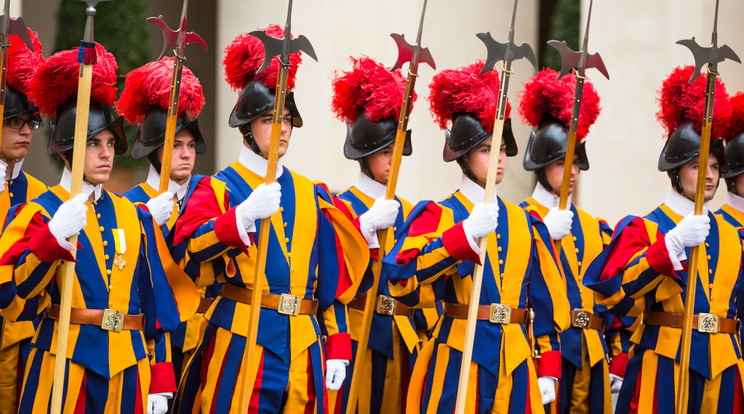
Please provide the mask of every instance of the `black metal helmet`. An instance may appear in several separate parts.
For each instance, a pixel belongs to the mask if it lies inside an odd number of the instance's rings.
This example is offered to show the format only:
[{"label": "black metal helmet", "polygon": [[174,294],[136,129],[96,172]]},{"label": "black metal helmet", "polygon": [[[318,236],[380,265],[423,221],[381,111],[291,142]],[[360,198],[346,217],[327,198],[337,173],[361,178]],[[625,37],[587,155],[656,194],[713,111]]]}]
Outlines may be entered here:
[{"label": "black metal helmet", "polygon": [[[109,129],[115,137],[115,142],[114,146],[115,154],[122,154],[126,152],[128,145],[126,135],[124,131],[123,124],[124,119],[121,117],[114,119],[110,107],[103,105],[91,99],[88,118],[88,129],[86,138],[89,139],[106,129]],[[54,120],[51,124],[48,151],[52,154],[64,152],[73,148],[75,131],[76,108],[76,99],[72,98],[66,105],[61,106]]]},{"label": "black metal helmet", "polygon": [[4,106],[3,119],[6,120],[25,113],[30,113],[34,114],[38,112],[38,107],[29,101],[27,96],[23,93],[8,85],[6,85],[5,105]]},{"label": "black metal helmet", "polygon": [[725,152],[728,169],[727,173],[722,174],[726,181],[728,191],[736,193],[735,186],[735,178],[744,172],[744,131],[741,131],[726,143]]},{"label": "black metal helmet", "polygon": [[[523,162],[524,169],[530,171],[535,171],[565,157],[567,151],[568,137],[568,132],[566,127],[560,122],[555,120],[543,123],[537,131],[532,129],[527,145]],[[582,170],[589,170],[589,164],[585,146],[585,140],[576,145],[575,152],[579,159],[578,167]]]},{"label": "black metal helmet", "polygon": [[[659,157],[658,166],[658,171],[671,171],[677,168],[699,156],[701,137],[699,133],[694,129],[694,122],[688,120],[682,122],[676,130],[670,135],[665,144]],[[725,174],[729,171],[723,144],[722,138],[712,138],[710,144],[710,153],[715,155],[719,161],[721,174]]]},{"label": "black metal helmet", "polygon": [[[229,120],[229,126],[234,128],[249,124],[252,121],[270,110],[274,108],[275,93],[260,80],[251,80],[242,90],[236,104],[231,112]],[[293,127],[302,127],[303,123],[302,119],[298,111],[294,98],[294,92],[289,92],[285,98],[285,108],[289,110],[292,117],[292,123]]]},{"label": "black metal helmet", "polygon": [[[397,120],[390,118],[375,122],[370,120],[367,113],[360,113],[355,122],[352,126],[347,123],[347,134],[344,146],[344,154],[347,159],[354,160],[359,160],[380,150],[394,143],[397,131]],[[407,130],[403,151],[403,155],[409,156],[412,152],[411,139],[411,130]]]},{"label": "black metal helmet", "polygon": [[[142,159],[164,144],[165,134],[167,119],[167,112],[160,108],[155,108],[148,113],[143,122],[138,127],[136,136],[132,146],[131,152],[133,159]],[[201,154],[206,153],[206,145],[198,125],[198,119],[191,117],[185,114],[177,118],[175,133],[177,134],[184,129],[190,131],[194,137],[196,153]]]},{"label": "black metal helmet", "polygon": [[[454,116],[452,131],[446,130],[445,135],[445,143],[443,153],[443,157],[444,161],[449,162],[460,158],[489,137],[492,133],[482,126],[481,122],[473,115],[468,113],[461,113]],[[512,156],[517,155],[518,149],[512,130],[511,123],[511,118],[507,118],[504,122],[504,127],[502,135],[506,148],[506,156]]]}]

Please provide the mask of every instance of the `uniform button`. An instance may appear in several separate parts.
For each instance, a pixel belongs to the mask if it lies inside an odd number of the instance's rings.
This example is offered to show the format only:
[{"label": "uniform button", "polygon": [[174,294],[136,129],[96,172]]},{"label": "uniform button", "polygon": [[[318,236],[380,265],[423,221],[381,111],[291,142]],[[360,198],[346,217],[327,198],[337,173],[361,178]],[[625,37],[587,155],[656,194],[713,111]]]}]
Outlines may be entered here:
[{"label": "uniform button", "polygon": [[575,236],[571,237],[573,238],[573,241],[577,241],[577,237]]},{"label": "uniform button", "polygon": [[713,284],[712,282],[710,285],[709,283],[709,288],[712,289],[714,285]]},{"label": "uniform button", "polygon": [[100,226],[99,229],[99,231],[103,232],[104,231],[104,227],[102,226]]},{"label": "uniform button", "polygon": [[284,210],[283,207],[280,207],[279,210],[281,212],[285,211]]},{"label": "uniform button", "polygon": [[501,235],[499,234],[496,235],[497,239],[497,240],[501,238]]},{"label": "uniform button", "polygon": [[9,183],[9,185],[13,185],[13,180],[10,180]]},{"label": "uniform button", "polygon": [[103,242],[103,246],[107,246],[108,244],[108,242],[104,240]]},{"label": "uniform button", "polygon": [[497,249],[498,252],[501,252],[502,251],[502,247],[500,245]]},{"label": "uniform button", "polygon": [[13,193],[9,193],[9,197],[14,197],[14,194]]},{"label": "uniform button", "polygon": [[101,218],[101,214],[99,212],[98,214],[97,212],[96,217],[100,219]]},{"label": "uniform button", "polygon": [[285,238],[285,243],[289,243],[289,238]]},{"label": "uniform button", "polygon": [[577,264],[579,266],[581,266],[582,262],[580,261],[578,261]]},{"label": "uniform button", "polygon": [[106,271],[107,275],[110,275],[111,273],[111,269],[107,269]]},{"label": "uniform button", "polygon": [[392,229],[394,232],[398,230],[396,229],[398,228],[394,227]]},{"label": "uniform button", "polygon": [[289,223],[284,222],[286,223],[283,223],[283,226],[286,228],[288,224]]},{"label": "uniform button", "polygon": [[291,252],[288,252],[287,255],[288,258],[292,257],[291,256]]},{"label": "uniform button", "polygon": [[580,249],[579,251],[579,248],[575,248],[575,252],[578,253],[579,253]]},{"label": "uniform button", "polygon": [[707,255],[707,259],[710,260],[711,260],[711,256],[709,255]]},{"label": "uniform button", "polygon": [[705,242],[705,246],[708,247],[709,247],[709,243],[707,242]]},{"label": "uniform button", "polygon": [[498,261],[499,265],[503,265],[504,261],[503,263],[503,260],[499,259],[501,260]]},{"label": "uniform button", "polygon": [[104,256],[105,260],[108,260],[109,259],[109,255],[107,254]]},{"label": "uniform button", "polygon": [[713,270],[712,272],[712,269],[709,269],[709,274],[712,274]]}]

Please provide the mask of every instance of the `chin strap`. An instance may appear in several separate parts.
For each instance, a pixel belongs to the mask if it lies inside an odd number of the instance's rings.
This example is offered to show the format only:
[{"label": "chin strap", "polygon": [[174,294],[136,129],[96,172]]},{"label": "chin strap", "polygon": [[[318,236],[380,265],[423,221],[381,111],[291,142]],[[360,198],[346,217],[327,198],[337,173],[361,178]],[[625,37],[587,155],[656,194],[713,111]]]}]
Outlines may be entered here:
[{"label": "chin strap", "polygon": [[479,183],[478,180],[463,157],[462,156],[456,159],[456,160],[462,171],[469,179],[476,183]]},{"label": "chin strap", "polygon": [[366,157],[356,160],[359,162],[361,171],[370,178],[376,181],[376,180],[366,161]]},{"label": "chin strap", "polygon": [[545,173],[545,171],[544,167],[542,167],[534,171],[537,177],[538,182],[548,191],[552,193],[553,189],[549,182]]},{"label": "chin strap", "polygon": [[151,151],[147,156],[148,159],[155,170],[159,173],[160,175],[162,163],[161,165],[161,159],[159,159],[157,155],[157,151]]},{"label": "chin strap", "polygon": [[250,125],[242,125],[238,128],[243,136],[245,142],[246,142],[253,152],[261,156],[263,156],[260,149],[257,144],[253,136]]}]

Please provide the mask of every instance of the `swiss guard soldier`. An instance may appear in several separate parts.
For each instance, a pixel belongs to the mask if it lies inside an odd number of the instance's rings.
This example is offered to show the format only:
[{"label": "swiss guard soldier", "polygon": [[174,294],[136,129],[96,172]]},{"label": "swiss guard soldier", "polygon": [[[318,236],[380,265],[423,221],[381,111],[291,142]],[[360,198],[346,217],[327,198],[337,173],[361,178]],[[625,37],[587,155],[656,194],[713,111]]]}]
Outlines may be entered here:
[{"label": "swiss guard soldier", "polygon": [[732,115],[730,123],[730,133],[729,139],[726,143],[725,155],[728,168],[728,172],[722,175],[725,179],[728,191],[727,196],[727,204],[715,213],[721,215],[725,218],[727,222],[736,227],[740,227],[744,226],[744,173],[744,139],[744,92],[740,92],[730,99],[732,107]]},{"label": "swiss guard soldier", "polygon": [[[483,204],[492,137],[499,86],[498,76],[493,70],[481,75],[483,61],[453,70],[446,70],[436,75],[430,86],[431,110],[441,128],[451,127],[444,144],[444,161],[457,161],[463,172],[460,189],[440,203],[420,202],[411,213],[393,249],[384,259],[392,294],[404,302],[416,300],[417,290],[422,284],[434,284],[436,292],[442,290],[446,307],[433,332],[433,337],[419,354],[409,388],[408,409],[418,410],[411,404],[420,404],[421,412],[452,412],[455,406],[474,265],[480,261],[478,243],[479,237],[489,237],[470,373],[470,385],[466,404],[481,413],[502,412],[541,412],[544,405],[555,399],[555,382],[561,377],[561,358],[557,333],[569,326],[569,306],[548,230],[538,218],[496,196],[492,204]],[[507,156],[515,156],[518,152],[511,128],[511,119],[506,119],[502,136],[496,142],[500,151],[496,183],[502,182]],[[536,353],[527,337],[530,309],[535,313],[533,328]],[[509,320],[489,317],[491,313],[506,314],[510,312]],[[507,102],[505,116],[509,116],[510,108]],[[497,264],[500,271],[497,276],[493,270]]]},{"label": "swiss guard soldier", "polygon": [[[187,255],[182,266],[196,279],[199,287],[210,286],[216,279],[223,283],[222,291],[205,315],[209,324],[181,380],[175,412],[190,413],[196,410],[224,413],[238,411],[242,381],[249,380],[240,368],[246,351],[247,321],[250,310],[252,280],[258,251],[253,236],[263,218],[271,220],[254,367],[255,384],[250,397],[251,412],[328,412],[326,388],[340,389],[351,355],[351,343],[347,328],[345,304],[354,297],[369,260],[367,243],[344,214],[332,205],[333,199],[325,188],[279,164],[275,184],[264,185],[279,62],[275,56],[268,68],[256,75],[264,57],[264,48],[257,38],[243,32],[225,50],[224,65],[228,84],[241,91],[228,123],[238,128],[243,141],[238,160],[215,175],[201,180],[176,223],[175,249],[185,248]],[[280,157],[286,153],[293,128],[303,124],[292,94],[286,96],[279,150]],[[291,54],[287,88],[291,91],[301,59],[300,52]],[[285,32],[280,26],[272,25],[266,30],[269,36],[281,38]],[[287,313],[286,301],[299,304],[297,313]],[[320,332],[328,333],[324,350]]]},{"label": "swiss guard soldier", "polygon": [[[148,158],[150,166],[146,181],[126,192],[122,195],[135,203],[144,204],[163,231],[168,247],[172,247],[172,230],[182,207],[186,203],[203,175],[192,175],[196,154],[206,153],[206,145],[198,124],[198,116],[205,102],[201,84],[190,69],[183,67],[180,88],[178,109],[168,191],[159,195],[160,174],[173,69],[173,58],[164,58],[147,64],[130,72],[126,77],[125,88],[116,104],[117,109],[128,122],[137,126],[137,135],[132,146],[132,157],[136,159]],[[219,289],[219,283],[199,290],[202,298],[196,314],[188,321],[180,325],[177,331],[170,335],[173,353],[172,358],[177,382],[182,372],[183,362],[188,360],[206,326],[206,320],[203,316]]]},{"label": "swiss guard soldier", "polygon": [[533,127],[524,156],[523,165],[526,170],[535,172],[537,179],[534,193],[519,205],[542,218],[554,242],[560,244],[560,262],[566,282],[569,302],[571,306],[571,328],[560,333],[562,370],[556,401],[551,404],[550,413],[612,413],[610,390],[619,391],[630,345],[628,333],[612,335],[612,355],[625,354],[615,359],[608,374],[608,364],[605,356],[609,352],[604,336],[609,327],[594,305],[593,291],[583,285],[582,281],[589,264],[610,241],[612,230],[604,220],[595,218],[572,204],[572,195],[577,184],[580,170],[588,170],[589,163],[585,147],[585,137],[600,112],[599,97],[590,81],[585,84],[582,93],[582,103],[577,132],[577,142],[570,179],[568,209],[558,209],[563,176],[575,87],[575,75],[571,74],[558,79],[558,72],[546,68],[531,78],[521,93],[519,111],[523,119]]},{"label": "swiss guard soldier", "polygon": [[[673,412],[679,370],[680,346],[688,276],[687,261],[692,246],[700,245],[701,250],[691,336],[688,413],[729,413],[742,411],[741,353],[738,338],[744,291],[742,264],[742,242],[736,229],[722,218],[707,211],[704,215],[693,215],[707,73],[688,83],[695,68],[687,66],[675,69],[663,83],[658,99],[660,107],[657,117],[669,135],[658,161],[658,168],[669,176],[671,189],[664,203],[643,217],[629,216],[620,221],[610,244],[590,266],[585,277],[585,284],[595,291],[595,302],[617,316],[637,316],[643,319],[632,337],[633,346],[616,409],[617,413],[640,412]],[[730,115],[730,105],[724,85],[717,79],[711,139],[704,198],[706,202],[713,198],[719,182],[719,175],[727,170],[722,141],[720,137]]]},{"label": "swiss guard soldier", "polygon": [[[47,186],[21,169],[34,132],[41,124],[41,118],[35,105],[27,99],[29,82],[37,66],[43,61],[42,46],[35,31],[27,29],[35,51],[30,50],[19,36],[11,34],[9,38],[7,80],[3,121],[2,138],[0,146],[0,182],[4,181],[6,185],[0,186],[0,217],[4,218],[11,207],[32,200],[45,191]],[[0,414],[17,413],[22,378],[35,329],[33,321],[23,321],[13,322],[0,316],[0,337],[2,341],[0,348]],[[17,308],[4,310],[9,314],[23,310]]]},{"label": "swiss guard soldier", "polygon": [[[15,297],[25,302],[22,318],[44,315],[36,333],[25,374],[19,412],[46,412],[50,403],[60,308],[61,284],[66,263],[73,259],[69,251],[77,250],[73,283],[68,352],[63,378],[65,390],[63,410],[127,412],[165,413],[168,397],[176,391],[168,350],[163,346],[164,330],[175,330],[181,320],[190,317],[198,304],[198,294],[193,284],[171,259],[160,232],[149,213],[117,195],[101,189],[110,174],[115,153],[123,153],[127,147],[122,118],[114,120],[109,108],[116,95],[116,60],[101,45],[96,44],[97,63],[93,67],[90,108],[85,151],[83,193],[70,200],[71,172],[79,65],[77,48],[56,53],[41,64],[31,82],[31,99],[39,106],[41,113],[53,117],[48,150],[60,155],[65,164],[60,182],[33,201],[11,209],[8,215],[10,222],[0,238],[0,267],[0,298]],[[77,247],[66,241],[72,235],[79,235]]]},{"label": "swiss guard soldier", "polygon": [[[344,150],[345,158],[358,161],[361,169],[355,185],[338,195],[338,207],[354,220],[368,242],[374,257],[378,255],[377,230],[390,227],[400,230],[413,205],[398,196],[395,200],[385,200],[386,187],[391,166],[392,154],[406,81],[399,71],[391,72],[381,64],[368,57],[352,58],[353,70],[336,74],[333,84],[332,107],[338,118],[347,124],[347,133]],[[420,343],[417,331],[427,331],[426,320],[421,309],[416,311],[392,298],[387,287],[386,275],[382,271],[378,289],[369,342],[371,353],[363,368],[364,390],[360,391],[359,413],[388,413],[403,412],[407,386]],[[366,294],[356,297],[349,305],[349,323],[352,342],[352,361],[356,361],[356,351],[361,332]],[[348,366],[343,388],[338,392],[343,398],[335,401],[336,394],[331,393],[331,407],[345,414],[354,362]],[[409,132],[402,155],[410,155],[412,150]],[[432,292],[428,300],[427,312],[436,311]],[[366,271],[371,283],[371,265]]]}]

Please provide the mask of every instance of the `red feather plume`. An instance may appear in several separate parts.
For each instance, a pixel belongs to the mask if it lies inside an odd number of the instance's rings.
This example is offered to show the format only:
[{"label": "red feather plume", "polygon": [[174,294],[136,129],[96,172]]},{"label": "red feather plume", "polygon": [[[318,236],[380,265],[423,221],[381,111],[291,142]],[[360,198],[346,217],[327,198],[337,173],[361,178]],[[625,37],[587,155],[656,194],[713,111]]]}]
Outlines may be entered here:
[{"label": "red feather plume", "polygon": [[[523,90],[516,94],[520,99],[518,110],[524,122],[537,129],[542,123],[550,119],[558,120],[568,128],[570,126],[576,85],[576,76],[572,73],[558,79],[558,72],[551,69],[545,68],[532,77],[524,86]],[[587,135],[591,126],[596,120],[601,110],[599,97],[592,83],[587,80],[584,84],[582,91],[582,99],[577,130],[577,143],[581,142]]]},{"label": "red feather plume", "polygon": [[[166,57],[160,60],[151,62],[133,70],[126,76],[125,87],[116,103],[116,109],[131,124],[141,123],[152,107],[157,107],[167,111],[169,104],[173,72],[173,57]],[[178,117],[186,112],[191,116],[198,116],[205,102],[202,87],[198,79],[191,70],[184,66],[182,72],[178,108]]]},{"label": "red feather plume", "polygon": [[[695,69],[690,65],[682,67],[676,67],[664,81],[661,88],[658,92],[657,98],[660,108],[656,115],[659,122],[665,129],[668,136],[672,134],[679,126],[683,122],[687,120],[694,122],[694,127],[699,133],[702,128],[703,114],[705,101],[707,74],[703,74],[690,83],[689,81]],[[731,120],[732,108],[723,82],[717,77],[715,93],[711,137],[715,138],[724,136],[729,127]]]},{"label": "red feather plume", "polygon": [[[500,85],[498,74],[492,70],[482,75],[480,72],[484,65],[484,61],[480,60],[457,69],[445,70],[435,75],[430,85],[430,110],[437,123],[442,129],[447,128],[448,124],[456,113],[467,113],[474,114],[479,120],[481,124],[487,131],[492,132],[496,116],[496,109]],[[507,107],[505,113],[505,119],[510,116],[511,106],[507,98]]]},{"label": "red feather plume", "polygon": [[28,95],[29,93],[29,84],[35,71],[44,59],[42,53],[43,46],[39,40],[38,35],[35,31],[27,29],[35,51],[31,51],[19,36],[15,35],[10,35],[10,46],[8,50],[7,80],[7,84],[18,91]]},{"label": "red feather plume", "polygon": [[742,132],[744,132],[744,92],[738,92],[735,96],[731,97],[730,102],[732,109],[732,113],[728,127],[728,130],[724,134],[725,139],[730,139]]},{"label": "red feather plume", "polygon": [[[335,73],[335,77],[332,82],[333,94],[331,106],[339,120],[353,124],[360,113],[369,113],[368,118],[375,122],[385,119],[393,118],[397,120],[400,115],[405,88],[406,80],[398,70],[391,72],[382,65],[371,58],[364,56],[358,59],[350,57],[353,67],[351,71]],[[416,100],[415,92],[412,101]]]},{"label": "red feather plume", "polygon": [[[277,56],[273,58],[269,67],[259,74],[255,74],[263,63],[265,55],[263,45],[259,39],[246,33],[241,33],[224,49],[223,63],[227,83],[235,90],[241,90],[252,80],[257,79],[272,90],[276,87],[279,70],[279,61]],[[294,89],[296,73],[301,60],[301,51],[288,55],[291,65],[288,70],[287,85],[287,91]],[[284,32],[283,27],[273,24],[264,29],[269,36],[279,39],[283,38]]]},{"label": "red feather plume", "polygon": [[[30,99],[39,107],[41,114],[49,116],[55,116],[58,109],[67,99],[77,94],[80,65],[77,60],[78,54],[78,47],[70,50],[62,51],[56,53],[41,63],[30,82]],[[91,99],[107,107],[113,104],[117,94],[116,80],[118,67],[114,56],[101,45],[96,43],[97,62],[93,67],[92,76]]]}]

